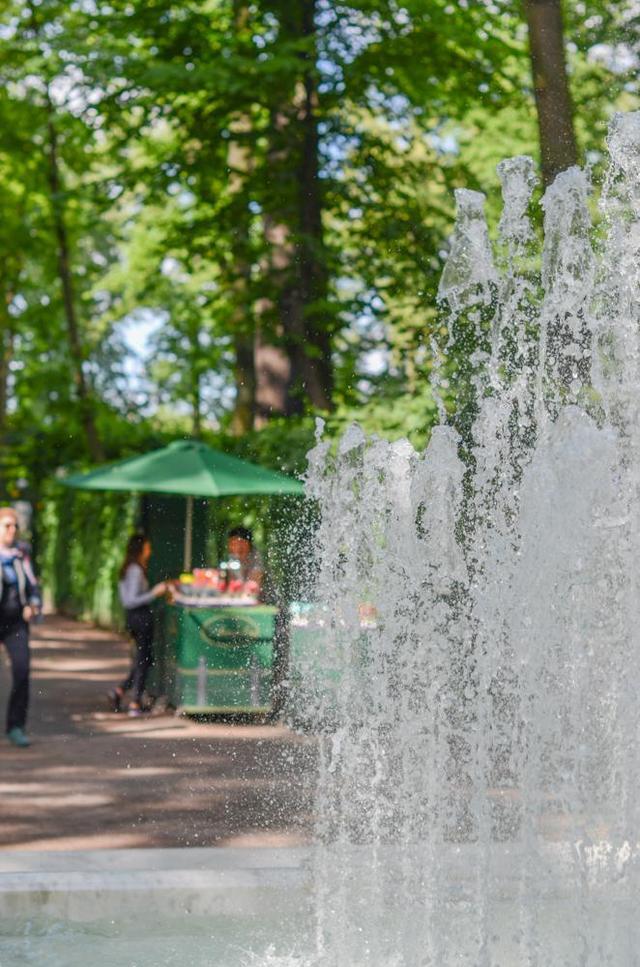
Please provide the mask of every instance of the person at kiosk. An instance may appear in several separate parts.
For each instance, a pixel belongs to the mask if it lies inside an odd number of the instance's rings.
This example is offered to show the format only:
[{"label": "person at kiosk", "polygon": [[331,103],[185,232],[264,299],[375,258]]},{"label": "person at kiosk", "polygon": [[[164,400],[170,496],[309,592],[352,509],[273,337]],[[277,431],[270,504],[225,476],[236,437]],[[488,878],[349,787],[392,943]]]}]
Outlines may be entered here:
[{"label": "person at kiosk", "polygon": [[128,715],[133,716],[142,715],[142,700],[147,677],[153,661],[154,619],[151,603],[168,592],[169,586],[167,582],[160,582],[151,587],[147,578],[147,570],[152,551],[151,542],[143,533],[136,533],[129,538],[124,561],[119,573],[118,592],[126,616],[126,626],[135,644],[135,655],[127,678],[108,692],[108,698],[112,711],[119,712],[126,692],[132,690],[132,698],[128,706]]},{"label": "person at kiosk", "polygon": [[254,546],[252,531],[245,527],[239,526],[229,530],[227,542],[229,578],[242,581],[248,590],[252,590],[256,597],[261,597],[263,588],[264,574],[264,567],[260,553]]}]

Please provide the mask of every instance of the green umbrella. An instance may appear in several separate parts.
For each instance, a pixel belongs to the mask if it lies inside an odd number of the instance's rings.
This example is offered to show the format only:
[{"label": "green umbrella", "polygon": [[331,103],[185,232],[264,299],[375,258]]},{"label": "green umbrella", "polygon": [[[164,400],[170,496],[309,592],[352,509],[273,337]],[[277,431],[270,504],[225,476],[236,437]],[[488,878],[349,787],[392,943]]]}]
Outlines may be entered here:
[{"label": "green umbrella", "polygon": [[193,497],[217,497],[235,495],[302,495],[305,489],[299,481],[249,462],[225,454],[197,441],[176,441],[161,449],[113,463],[83,474],[75,474],[61,481],[66,485],[74,488],[99,491],[103,490],[182,495],[187,497],[184,566],[187,571],[191,566],[191,546]]}]

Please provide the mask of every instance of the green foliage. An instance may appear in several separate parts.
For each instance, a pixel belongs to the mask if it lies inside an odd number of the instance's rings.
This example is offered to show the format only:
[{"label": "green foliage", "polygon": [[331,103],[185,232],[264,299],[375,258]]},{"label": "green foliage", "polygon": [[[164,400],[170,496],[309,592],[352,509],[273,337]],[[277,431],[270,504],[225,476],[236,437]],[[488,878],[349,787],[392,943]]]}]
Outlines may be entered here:
[{"label": "green foliage", "polygon": [[[226,534],[231,527],[240,524],[252,528],[258,546],[263,550],[275,593],[295,598],[297,586],[293,580],[297,574],[300,583],[304,583],[304,564],[296,561],[296,551],[302,544],[302,531],[312,526],[313,509],[301,498],[253,497],[247,498],[233,497],[210,502],[211,525],[218,559],[224,558]],[[306,469],[306,455],[315,443],[315,427],[312,417],[299,417],[273,421],[262,429],[239,438],[221,434],[213,435],[206,440],[212,445],[237,456],[292,476],[302,477]]]},{"label": "green foliage", "polygon": [[[3,324],[13,330],[9,413],[0,415],[0,433],[24,454],[6,458],[5,487],[46,452],[49,468],[85,457],[61,298],[51,217],[53,203],[64,205],[88,378],[97,398],[97,417],[107,457],[150,432],[139,427],[150,414],[197,435],[217,425],[227,427],[235,393],[237,337],[252,340],[256,329],[282,349],[276,309],[282,286],[271,229],[276,218],[288,235],[288,245],[317,243],[327,285],[322,299],[308,295],[305,313],[329,336],[334,372],[332,428],[363,408],[364,421],[391,435],[407,420],[413,433],[432,420],[427,388],[431,337],[437,324],[434,297],[453,217],[452,190],[460,184],[488,190],[491,217],[499,205],[495,164],[505,155],[538,152],[525,24],[517,1],[455,5],[445,0],[412,0],[399,7],[389,0],[212,2],[114,0],[107,6],[9,0],[4,7],[7,28],[0,39],[0,200],[6,217],[0,230],[1,304],[10,307]],[[613,54],[633,45],[633,22],[625,5],[571,1],[564,5],[578,139],[588,159],[598,165],[607,117],[616,106],[633,107],[638,92],[631,62]],[[314,242],[294,217],[304,136],[313,138],[320,181],[322,237]],[[158,321],[141,393],[128,391],[120,326],[151,315]],[[48,121],[57,129],[62,189],[56,202],[48,185]],[[299,110],[300,85],[306,76],[315,89],[314,119],[306,134]],[[38,427],[39,447],[23,446],[27,426]],[[312,29],[303,28],[307,12],[316,11]]]},{"label": "green foliage", "polygon": [[118,571],[124,555],[123,543],[134,526],[138,507],[138,498],[131,495],[94,493],[74,491],[57,484],[51,484],[45,489],[42,512],[39,517],[40,568],[43,585],[52,604],[62,612],[91,621],[103,626],[122,628],[123,617],[117,594]]},{"label": "green foliage", "polygon": [[209,438],[212,445],[239,457],[292,476],[301,476],[306,469],[306,454],[314,444],[315,425],[311,415],[293,418],[274,420],[261,429],[250,432],[239,438],[223,434],[212,434]]},{"label": "green foliage", "polygon": [[[368,432],[425,445],[437,414],[428,381],[440,324],[434,301],[453,221],[453,190],[464,185],[487,192],[489,225],[496,226],[501,202],[495,166],[504,155],[540,154],[526,32],[520,0],[481,2],[362,0],[153,0],[111,0],[110,4],[4,0],[0,48],[0,496],[17,497],[21,477],[28,481],[27,495],[40,504],[45,493],[46,568],[58,601],[78,612],[104,617],[113,608],[98,556],[120,553],[116,501],[70,495],[46,484],[59,470],[88,467],[90,460],[78,402],[78,373],[65,312],[54,214],[64,215],[82,361],[106,460],[159,446],[177,436],[198,435],[223,449],[286,472],[301,473],[314,438],[314,405],[299,391],[303,412],[236,437],[230,432],[236,396],[251,380],[238,364],[243,350],[259,341],[291,355],[301,342],[309,359],[329,364],[331,389],[325,432],[334,438],[354,419]],[[606,122],[613,111],[638,107],[637,16],[627,2],[567,0],[564,4],[568,60],[580,152],[600,178]],[[233,500],[214,509],[217,546],[229,522],[253,523],[266,545],[290,512]],[[461,339],[448,363],[449,410],[465,411],[465,358],[470,348]],[[157,324],[135,378],[123,331],[151,319]],[[51,131],[56,137],[60,185],[54,192],[51,181]],[[284,324],[294,305],[301,331],[292,336]],[[67,557],[82,577],[68,587]],[[62,534],[75,535],[66,555]],[[83,549],[82,528],[92,537]]]}]

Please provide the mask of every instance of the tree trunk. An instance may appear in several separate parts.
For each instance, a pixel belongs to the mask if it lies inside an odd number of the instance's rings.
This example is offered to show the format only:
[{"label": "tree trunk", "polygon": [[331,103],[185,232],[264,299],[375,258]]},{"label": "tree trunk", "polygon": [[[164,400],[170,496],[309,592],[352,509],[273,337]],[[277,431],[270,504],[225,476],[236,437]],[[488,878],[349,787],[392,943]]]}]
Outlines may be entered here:
[{"label": "tree trunk", "polygon": [[192,399],[192,437],[197,440],[201,439],[202,429],[202,411],[201,388],[201,382],[199,374],[196,371],[193,376],[192,389],[191,395]]},{"label": "tree trunk", "polygon": [[[304,336],[297,363],[309,400],[315,408],[330,409],[333,384],[331,349],[331,338],[326,316],[328,281],[325,258],[322,219],[322,199],[319,172],[319,140],[317,118],[317,94],[315,76],[311,70],[304,77],[303,126],[303,139],[300,169],[300,195],[299,200],[301,235],[299,247],[300,281]],[[304,32],[307,37],[314,31],[315,2],[304,2],[303,6],[305,15]]]},{"label": "tree trunk", "polygon": [[0,325],[0,500],[4,501],[6,492],[5,468],[6,464],[4,457],[7,453],[7,427],[9,392],[10,364],[13,357],[14,339],[15,335],[13,321],[7,310],[12,299],[11,294],[7,293],[2,298]]},{"label": "tree trunk", "polygon": [[58,155],[57,133],[54,121],[54,109],[52,103],[47,93],[48,173],[48,177],[53,225],[55,235],[59,278],[62,286],[64,313],[75,388],[80,414],[80,419],[85,435],[89,454],[93,462],[98,462],[104,459],[103,452],[95,421],[94,403],[84,372],[84,355],[76,313],[67,229],[66,229]]},{"label": "tree trunk", "polygon": [[[290,391],[293,365],[289,346],[284,336],[286,322],[280,304],[286,285],[286,275],[295,255],[289,240],[289,230],[278,211],[279,218],[267,213],[264,218],[264,233],[268,248],[268,253],[263,263],[262,270],[268,285],[269,295],[259,300],[257,308],[258,323],[255,336],[256,412],[255,424],[258,429],[263,426],[274,416],[290,415],[295,410]],[[271,151],[269,159],[269,169],[277,165],[276,152]],[[275,130],[282,122],[282,117],[273,119]]]},{"label": "tree trunk", "polygon": [[573,124],[573,112],[566,66],[562,14],[560,0],[524,0],[524,8],[528,26],[529,40],[540,141],[543,179],[545,186],[550,185],[558,173],[577,163],[578,155]]},{"label": "tree trunk", "polygon": [[269,248],[268,265],[270,301],[275,322],[265,327],[257,347],[256,366],[258,379],[257,398],[258,419],[263,420],[274,414],[289,415],[303,411],[308,404],[319,409],[330,409],[332,384],[331,333],[326,316],[328,286],[322,225],[322,197],[319,173],[319,147],[314,47],[316,0],[280,0],[273,5],[280,24],[280,36],[294,43],[309,41],[308,45],[299,56],[299,71],[291,78],[289,99],[274,112],[272,124],[272,142],[269,154],[270,198],[272,202],[265,215],[265,237]]},{"label": "tree trunk", "polygon": [[[238,437],[253,429],[255,413],[256,376],[255,372],[253,310],[249,297],[250,267],[247,255],[249,234],[248,215],[243,218],[237,218],[232,235],[231,251],[232,271],[231,285],[234,306],[231,322],[234,350],[234,373],[236,396],[231,422],[231,432]],[[251,119],[243,114],[238,114],[230,125],[230,130],[239,136],[230,140],[228,149],[229,191],[232,196],[239,196],[245,187],[247,178],[252,168],[251,152],[246,142],[251,129]],[[249,35],[249,8],[246,0],[233,0],[234,26],[242,44],[245,34]]]},{"label": "tree trunk", "polygon": [[9,384],[10,364],[13,357],[13,351],[14,333],[11,319],[7,311],[7,306],[11,299],[7,297],[2,308],[2,312],[5,317],[0,323],[0,443],[4,443],[4,435],[6,430],[9,393]]},{"label": "tree trunk", "polygon": [[242,436],[254,427],[256,403],[255,399],[256,391],[256,381],[254,351],[254,337],[250,334],[246,334],[240,330],[241,322],[234,328],[234,347],[235,353],[234,372],[236,391],[236,397],[231,422],[231,433],[236,436]]},{"label": "tree trunk", "polygon": [[203,415],[202,384],[203,373],[200,346],[200,321],[195,317],[189,321],[187,332],[191,350],[188,360],[189,366],[188,375],[187,392],[191,408],[191,437],[196,440],[202,439]]},{"label": "tree trunk", "polygon": [[[232,434],[241,436],[253,427],[255,414],[256,377],[254,355],[254,313],[249,294],[250,276],[250,266],[247,255],[249,230],[246,216],[237,220],[232,233],[231,252],[231,287],[233,294],[233,309],[231,322],[234,350],[234,373],[236,389],[236,398],[231,423]],[[229,181],[230,194],[240,195],[251,167],[250,151],[241,141],[231,141],[228,149]],[[240,115],[231,126],[238,134],[250,132],[250,120]]]},{"label": "tree trunk", "polygon": [[[290,355],[281,343],[282,329],[280,323],[274,328],[273,324],[264,325],[259,321],[256,331],[254,344],[256,383],[256,395],[255,428],[261,428],[274,416],[291,415],[292,409],[290,393],[292,366]],[[269,300],[262,300],[261,308],[271,313],[274,307]],[[269,231],[265,228],[265,236],[269,238]]]}]

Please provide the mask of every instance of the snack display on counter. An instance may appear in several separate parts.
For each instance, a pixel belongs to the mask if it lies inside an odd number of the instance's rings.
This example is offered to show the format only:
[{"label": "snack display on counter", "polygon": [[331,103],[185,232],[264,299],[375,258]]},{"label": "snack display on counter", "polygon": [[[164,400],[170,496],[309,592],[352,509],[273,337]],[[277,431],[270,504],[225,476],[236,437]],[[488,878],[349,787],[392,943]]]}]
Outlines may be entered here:
[{"label": "snack display on counter", "polygon": [[206,607],[228,605],[254,605],[258,603],[258,587],[255,581],[244,581],[234,575],[239,566],[235,561],[223,562],[216,568],[194,568],[193,573],[182,573],[179,578],[173,585],[172,601],[180,605]]}]

